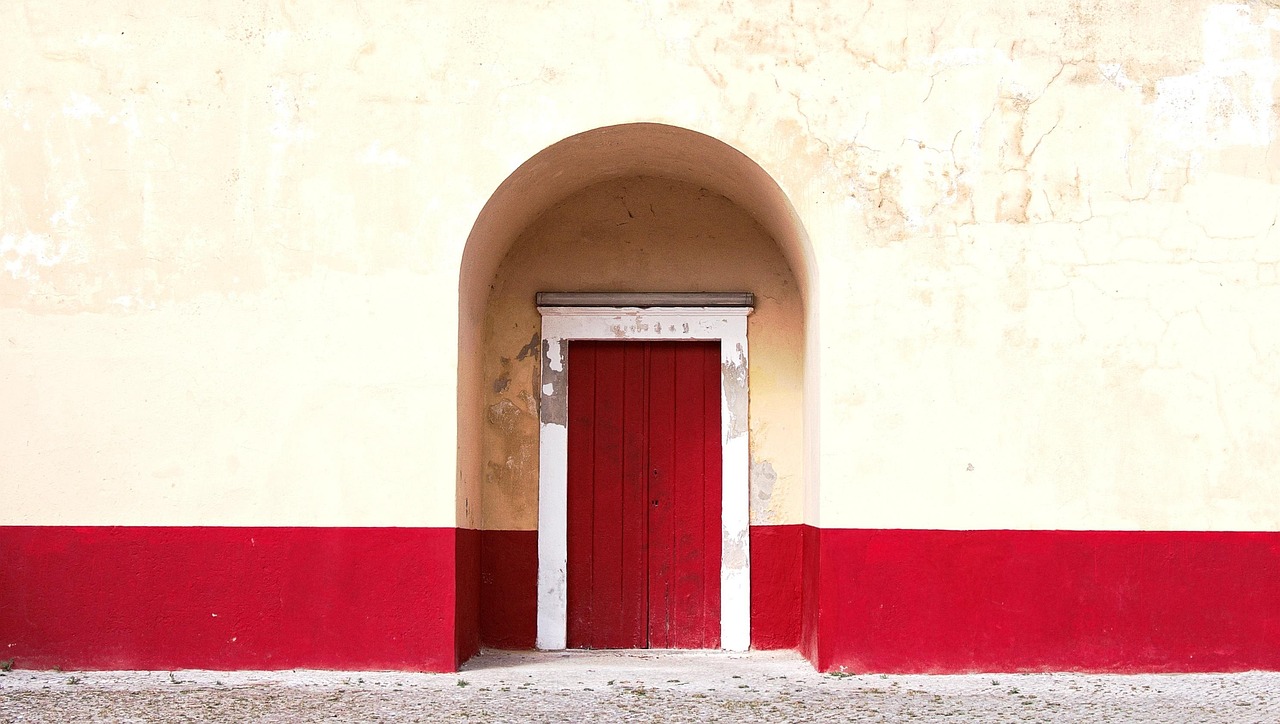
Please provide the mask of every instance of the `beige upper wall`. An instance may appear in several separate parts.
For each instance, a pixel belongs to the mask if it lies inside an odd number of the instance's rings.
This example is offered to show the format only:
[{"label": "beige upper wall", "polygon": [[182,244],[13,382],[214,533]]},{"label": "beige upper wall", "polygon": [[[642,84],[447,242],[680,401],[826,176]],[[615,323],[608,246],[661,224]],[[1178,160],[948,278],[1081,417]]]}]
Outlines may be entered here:
[{"label": "beige upper wall", "polygon": [[1280,326],[1272,322],[1280,303],[1280,150],[1275,150],[1276,36],[1280,13],[1266,4],[1002,2],[765,4],[583,2],[544,10],[508,5],[366,3],[159,8],[125,3],[11,3],[0,9],[0,403],[6,411],[0,461],[9,489],[0,522],[447,525],[455,523],[458,263],[472,223],[499,182],[542,148],[585,129],[654,120],[703,132],[733,145],[769,171],[790,198],[814,248],[811,330],[820,480],[810,479],[807,520],[828,526],[1280,529]]}]

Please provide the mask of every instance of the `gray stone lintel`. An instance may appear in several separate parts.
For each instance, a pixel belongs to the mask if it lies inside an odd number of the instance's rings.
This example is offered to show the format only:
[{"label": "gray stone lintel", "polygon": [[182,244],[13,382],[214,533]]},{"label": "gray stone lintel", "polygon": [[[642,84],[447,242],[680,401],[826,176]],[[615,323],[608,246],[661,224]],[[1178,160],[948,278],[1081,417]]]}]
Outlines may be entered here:
[{"label": "gray stone lintel", "polygon": [[754,307],[754,294],[750,292],[537,292],[536,303],[538,307],[633,307],[637,308],[666,307]]}]

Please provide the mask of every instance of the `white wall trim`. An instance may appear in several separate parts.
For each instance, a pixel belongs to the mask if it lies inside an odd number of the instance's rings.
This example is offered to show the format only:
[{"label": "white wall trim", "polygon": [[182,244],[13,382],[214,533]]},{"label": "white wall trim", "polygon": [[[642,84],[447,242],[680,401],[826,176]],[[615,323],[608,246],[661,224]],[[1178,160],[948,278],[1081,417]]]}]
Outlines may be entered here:
[{"label": "white wall trim", "polygon": [[537,620],[536,647],[549,651],[566,648],[567,596],[567,342],[573,340],[661,340],[720,341],[721,354],[722,530],[721,575],[721,642],[723,650],[746,651],[750,644],[749,462],[747,317],[752,307],[653,307],[538,307],[542,317],[542,375],[541,379]]}]

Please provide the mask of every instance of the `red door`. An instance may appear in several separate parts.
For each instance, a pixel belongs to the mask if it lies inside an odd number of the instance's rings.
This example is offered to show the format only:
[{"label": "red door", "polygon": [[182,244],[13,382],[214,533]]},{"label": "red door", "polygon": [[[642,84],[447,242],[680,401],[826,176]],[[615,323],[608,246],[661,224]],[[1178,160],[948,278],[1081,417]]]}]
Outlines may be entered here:
[{"label": "red door", "polygon": [[573,648],[719,648],[720,642],[721,479],[719,345],[715,342],[607,342],[583,341],[568,344],[568,535],[567,646]]}]

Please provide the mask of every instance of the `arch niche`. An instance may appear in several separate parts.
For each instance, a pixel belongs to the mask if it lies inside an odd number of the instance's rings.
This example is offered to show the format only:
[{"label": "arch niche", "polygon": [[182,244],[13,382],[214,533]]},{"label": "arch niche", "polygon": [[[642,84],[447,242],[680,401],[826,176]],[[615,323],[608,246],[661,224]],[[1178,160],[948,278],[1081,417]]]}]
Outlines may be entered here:
[{"label": "arch niche", "polygon": [[[814,477],[812,373],[806,373],[813,344],[812,265],[808,240],[785,194],[760,166],[727,144],[690,130],[649,122],[598,128],[563,140],[532,156],[499,186],[481,212],[465,245],[459,280],[458,527],[478,531],[475,562],[459,554],[459,648],[465,658],[462,621],[475,620],[481,642],[498,648],[563,647],[564,613],[551,611],[557,571],[538,570],[539,491],[544,524],[550,503],[539,455],[544,342],[536,292],[752,292],[756,302],[747,323],[748,339],[750,521],[753,526],[802,524],[806,485]],[[724,647],[746,648],[746,619],[725,623]],[[740,560],[724,562],[749,570],[745,539]],[[733,594],[755,600],[769,591]],[[467,579],[475,580],[476,592],[465,591]]]}]

